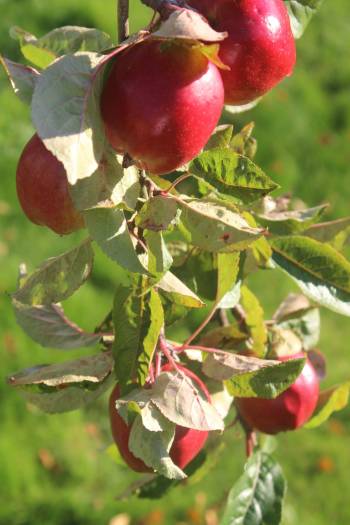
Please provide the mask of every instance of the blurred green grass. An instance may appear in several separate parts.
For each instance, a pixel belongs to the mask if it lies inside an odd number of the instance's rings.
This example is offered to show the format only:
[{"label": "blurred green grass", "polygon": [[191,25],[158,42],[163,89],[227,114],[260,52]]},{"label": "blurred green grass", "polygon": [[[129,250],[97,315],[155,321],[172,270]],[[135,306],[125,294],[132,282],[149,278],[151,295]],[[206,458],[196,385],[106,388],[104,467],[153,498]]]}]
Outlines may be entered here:
[{"label": "blurred green grass", "polygon": [[[160,511],[165,519],[156,522],[156,514],[142,523],[194,523],[195,513],[201,506],[220,506],[229,487],[239,475],[244,458],[242,444],[233,430],[225,437],[226,449],[212,473],[199,484],[178,488],[159,502],[131,501],[117,502],[114,498],[133,476],[126,470],[113,463],[105,451],[110,442],[105,398],[83,411],[49,417],[27,406],[19,396],[2,381],[0,385],[1,404],[0,463],[0,525],[72,525],[107,524],[118,513],[127,512],[137,524],[150,511]],[[285,81],[254,110],[232,120],[236,127],[254,119],[259,146],[257,161],[281,186],[312,205],[327,201],[331,203],[330,217],[339,217],[349,212],[350,185],[347,181],[350,175],[350,66],[346,43],[350,30],[347,0],[327,1],[298,45],[298,64],[293,77]],[[78,234],[63,238],[29,223],[20,211],[15,192],[15,166],[22,148],[32,133],[29,112],[10,91],[5,75],[0,72],[0,130],[1,144],[0,167],[0,247],[1,377],[35,363],[53,362],[84,355],[87,351],[62,352],[44,349],[30,341],[16,325],[6,293],[14,290],[19,262],[25,261],[31,270],[44,259],[69,249],[82,235]],[[349,410],[345,410],[320,429],[312,431],[303,430],[279,437],[277,453],[289,480],[285,525],[303,524],[312,525],[345,525],[350,522],[350,510],[344,497],[350,489],[348,444],[350,431]],[[71,24],[99,27],[113,35],[115,31],[115,2],[64,0],[0,0],[0,52],[14,60],[20,60],[17,44],[8,37],[8,29],[16,24],[40,36],[56,26]],[[113,283],[117,276],[113,265],[102,254],[98,254],[92,279],[66,305],[67,313],[85,328],[90,328],[102,317],[112,301]],[[349,342],[350,328],[348,320],[322,310],[323,327],[320,347],[329,360],[328,385],[350,378]],[[251,276],[250,283],[270,314],[292,286],[281,274],[274,273]],[[132,29],[141,28],[151,14],[137,0],[131,0]],[[197,319],[193,316],[184,330],[190,331]]]}]

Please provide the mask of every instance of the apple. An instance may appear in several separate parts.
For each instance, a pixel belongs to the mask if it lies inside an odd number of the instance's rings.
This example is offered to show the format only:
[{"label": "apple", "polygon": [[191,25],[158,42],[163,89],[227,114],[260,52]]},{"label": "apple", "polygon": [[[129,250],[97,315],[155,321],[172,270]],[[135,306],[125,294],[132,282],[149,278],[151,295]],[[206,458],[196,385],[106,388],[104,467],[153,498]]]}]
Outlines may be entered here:
[{"label": "apple", "polygon": [[[142,460],[135,457],[129,450],[128,444],[131,427],[125,423],[124,419],[119,414],[115,407],[115,402],[120,396],[120,391],[118,383],[112,391],[109,401],[109,412],[112,435],[122,457],[129,467],[135,471],[140,472],[152,472],[152,469],[146,466]],[[208,436],[208,432],[187,428],[177,425],[175,429],[175,437],[170,450],[170,457],[177,466],[182,469],[186,467],[197,455],[203,447]],[[208,401],[210,401],[210,395],[204,383],[190,370],[180,365],[178,366],[184,373],[188,377],[197,385]],[[162,367],[162,371],[164,372],[173,370],[172,366],[168,364]]]},{"label": "apple", "polygon": [[16,182],[18,199],[25,214],[33,223],[46,226],[59,234],[67,234],[84,227],[84,221],[82,216],[74,207],[69,193],[66,173],[63,165],[44,145],[44,144],[36,133],[25,146],[18,163],[16,175]]},{"label": "apple", "polygon": [[228,36],[220,45],[219,57],[231,70],[221,70],[225,91],[225,103],[233,105],[243,105],[253,101],[270,90],[285,77],[291,75],[296,61],[296,52],[294,39],[287,10],[283,0],[188,0],[189,5],[193,7],[206,17],[216,31],[228,31]]},{"label": "apple", "polygon": [[[275,434],[284,431],[294,430],[304,425],[314,412],[318,401],[319,393],[319,380],[316,372],[310,361],[307,360],[301,373],[293,384],[281,394],[274,399],[250,398],[235,398],[235,403],[240,415],[247,424],[253,429],[269,434]],[[277,358],[282,361],[294,358],[304,357],[303,353],[292,355]]]},{"label": "apple", "polygon": [[151,39],[138,44],[117,55],[114,60],[109,76],[105,84],[101,98],[101,112],[107,137],[113,148],[120,153],[128,153],[140,168],[155,174],[164,174],[172,171],[181,166],[196,156],[207,142],[219,119],[223,108],[224,92],[221,77],[217,67],[204,56],[197,46],[171,41],[160,41]]}]

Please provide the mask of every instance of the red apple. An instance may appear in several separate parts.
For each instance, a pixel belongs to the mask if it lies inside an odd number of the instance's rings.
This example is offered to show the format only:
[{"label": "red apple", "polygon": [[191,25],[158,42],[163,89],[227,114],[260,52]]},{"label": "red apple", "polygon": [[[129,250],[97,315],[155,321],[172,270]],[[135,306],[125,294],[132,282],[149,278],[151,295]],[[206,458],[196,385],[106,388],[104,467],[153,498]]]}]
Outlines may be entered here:
[{"label": "red apple", "polygon": [[[135,457],[130,451],[128,445],[129,437],[131,428],[125,422],[116,409],[114,404],[120,395],[119,385],[115,385],[109,400],[109,412],[112,435],[121,455],[130,468],[138,472],[152,472],[152,469],[146,466],[143,461]],[[170,452],[170,457],[177,466],[182,469],[186,467],[197,455],[203,447],[206,441],[208,435],[208,431],[201,431],[187,428],[177,425],[175,429],[175,437]],[[210,395],[205,385],[193,372],[178,364],[179,368],[184,372],[187,377],[191,378],[208,400],[210,402]],[[162,367],[162,371],[172,371],[171,365],[166,365]]]},{"label": "red apple", "polygon": [[18,163],[16,177],[17,193],[20,204],[26,216],[35,224],[47,226],[59,234],[67,234],[84,227],[84,222],[82,215],[75,210],[69,193],[66,173],[62,163],[45,147],[41,139],[35,134],[25,146]]},{"label": "red apple", "polygon": [[126,50],[116,57],[102,94],[101,107],[107,138],[115,151],[128,153],[140,168],[156,174],[168,173],[189,161],[196,156],[207,142],[217,123],[222,111],[224,94],[222,82],[218,69],[195,47],[180,43],[148,40]]},{"label": "red apple", "polygon": [[266,93],[284,78],[292,73],[295,64],[296,56],[295,42],[291,29],[288,13],[283,0],[215,0],[211,2],[207,0],[189,0],[189,4],[203,14],[217,31],[228,31],[228,37],[220,45],[219,56],[224,63],[229,66],[231,70],[221,70],[225,91],[225,104],[242,105],[250,102]]},{"label": "red apple", "polygon": [[[250,398],[235,398],[235,402],[239,412],[245,422],[253,429],[269,434],[275,434],[283,431],[294,430],[302,426],[312,415],[316,407],[319,394],[319,382],[317,374],[309,360],[307,360],[301,373],[298,377],[294,384],[274,399]],[[283,361],[288,359],[304,357],[304,354],[300,353],[292,356],[287,356],[279,357],[279,360]]]}]

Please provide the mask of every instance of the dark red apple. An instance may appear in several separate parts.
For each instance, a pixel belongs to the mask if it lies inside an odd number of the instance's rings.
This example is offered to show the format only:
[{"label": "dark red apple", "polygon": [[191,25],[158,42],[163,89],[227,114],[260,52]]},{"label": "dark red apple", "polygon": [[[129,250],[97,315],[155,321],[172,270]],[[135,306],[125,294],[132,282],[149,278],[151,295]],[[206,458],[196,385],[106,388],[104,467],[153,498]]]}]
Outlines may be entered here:
[{"label": "dark red apple", "polygon": [[25,214],[33,223],[46,226],[59,234],[67,234],[84,227],[84,221],[82,215],[75,210],[69,193],[66,173],[62,163],[45,147],[41,139],[35,134],[26,145],[22,153],[17,166],[16,181],[18,199]]},{"label": "dark red apple", "polygon": [[[109,400],[109,412],[112,435],[121,455],[130,468],[138,472],[152,472],[152,469],[146,466],[143,461],[135,457],[129,450],[128,444],[130,432],[130,428],[119,414],[115,407],[115,403],[120,395],[119,385],[115,385]],[[177,425],[175,431],[175,437],[170,452],[170,457],[177,466],[182,469],[186,467],[197,455],[203,447],[208,436],[208,432],[187,428]],[[179,364],[179,368],[184,372],[186,376],[190,377],[204,395],[210,402],[210,395],[205,385],[194,373]],[[161,371],[172,371],[171,365],[164,365]]]},{"label": "dark red apple", "polygon": [[132,157],[139,167],[155,174],[162,174],[170,172],[194,158],[207,142],[217,123],[223,108],[224,90],[219,70],[195,47],[180,43],[150,40],[141,43],[116,56],[102,94],[101,103],[101,110],[107,137],[115,151],[127,153]]},{"label": "dark red apple", "polygon": [[189,4],[203,14],[217,31],[228,31],[228,36],[220,45],[219,56],[224,63],[229,66],[231,70],[221,70],[225,91],[225,104],[244,105],[265,94],[285,77],[291,74],[295,65],[296,55],[295,43],[287,10],[283,0],[189,0]]},{"label": "dark red apple", "polygon": [[[275,434],[284,431],[294,430],[302,426],[312,415],[316,407],[319,395],[319,380],[316,372],[309,360],[307,360],[301,373],[298,377],[294,384],[274,399],[250,398],[235,398],[235,402],[239,412],[244,421],[253,429],[269,434]],[[283,356],[278,359],[282,361],[294,358],[304,357],[303,353],[290,356]]]}]

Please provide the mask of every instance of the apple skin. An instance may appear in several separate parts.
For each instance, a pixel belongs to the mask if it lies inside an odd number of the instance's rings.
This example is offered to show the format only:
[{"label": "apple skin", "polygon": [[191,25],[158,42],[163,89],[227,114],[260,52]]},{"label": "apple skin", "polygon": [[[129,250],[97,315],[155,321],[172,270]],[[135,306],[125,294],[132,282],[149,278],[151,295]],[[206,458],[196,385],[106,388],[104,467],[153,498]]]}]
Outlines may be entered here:
[{"label": "apple skin", "polygon": [[270,90],[285,77],[291,75],[296,61],[296,50],[287,10],[283,0],[217,0],[211,2],[207,0],[189,0],[189,4],[203,14],[217,31],[228,31],[228,36],[220,45],[219,57],[231,70],[220,70],[225,88],[225,103],[233,105],[243,105],[253,101]]},{"label": "apple skin", "polygon": [[16,183],[18,199],[25,214],[33,223],[48,227],[58,234],[68,234],[84,227],[84,221],[82,215],[74,209],[73,203],[69,193],[66,173],[63,165],[44,145],[38,135],[34,134],[24,148],[18,163],[16,175]]},{"label": "apple skin", "polygon": [[129,154],[140,168],[155,174],[163,174],[171,172],[196,156],[207,142],[217,123],[223,109],[224,91],[219,70],[198,49],[179,43],[150,40],[141,43],[117,55],[103,90],[101,101],[101,111],[107,137],[111,145],[116,151]]},{"label": "apple skin", "polygon": [[[131,469],[138,472],[153,472],[153,470],[145,465],[143,461],[135,457],[130,451],[128,445],[129,437],[131,429],[119,414],[115,407],[115,403],[120,395],[119,385],[117,383],[112,392],[109,401],[109,412],[112,435],[119,451],[124,460]],[[175,437],[170,452],[170,457],[177,466],[182,469],[186,467],[197,455],[203,447],[208,437],[208,432],[187,428],[177,425],[175,429]],[[193,372],[178,364],[178,367],[184,372],[186,376],[191,378],[210,403],[210,395],[205,385]],[[168,364],[162,367],[162,371],[164,372],[173,370],[172,366]]]},{"label": "apple skin", "polygon": [[[310,361],[307,360],[301,373],[296,380],[294,384],[274,399],[250,398],[235,398],[235,402],[239,412],[244,421],[253,429],[269,434],[276,434],[280,432],[294,430],[302,426],[312,415],[317,405],[319,394],[319,380],[316,372]],[[294,355],[279,357],[280,361],[296,358],[305,357],[304,353],[299,353]]]}]

